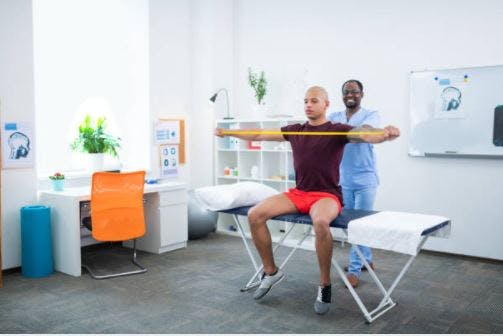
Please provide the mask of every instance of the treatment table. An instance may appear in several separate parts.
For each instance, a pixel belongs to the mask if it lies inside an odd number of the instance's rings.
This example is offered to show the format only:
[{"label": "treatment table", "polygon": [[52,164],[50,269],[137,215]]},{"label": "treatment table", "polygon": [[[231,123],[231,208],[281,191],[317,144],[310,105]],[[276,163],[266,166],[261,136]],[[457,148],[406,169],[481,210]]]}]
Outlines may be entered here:
[{"label": "treatment table", "polygon": [[[367,241],[352,241],[348,234],[349,226],[358,221],[368,220],[382,221],[384,215],[384,226],[395,219],[395,227],[410,227],[427,219],[425,225],[421,225],[417,235],[417,242],[413,244],[413,251],[399,252],[410,254],[409,258],[389,288],[387,290],[369,265],[358,248],[355,249],[378,288],[383,295],[382,299],[375,309],[369,311],[348,281],[343,270],[334,257],[332,259],[332,264],[350,292],[363,314],[368,324],[395,306],[396,304],[390,296],[418,253],[430,236],[448,236],[450,229],[450,219],[438,217],[405,213],[389,213],[374,211],[344,209],[340,215],[330,224],[330,228],[337,228],[342,230],[347,240],[355,245],[364,245],[376,248],[388,249],[384,246]],[[239,216],[247,216],[250,205],[226,210],[219,211],[233,216],[244,244],[255,270],[253,275],[241,291],[246,291],[256,287],[260,284],[260,278],[262,267],[254,256]],[[282,221],[296,224],[313,225],[309,215],[297,214],[289,214],[275,217],[271,220]],[[291,250],[280,266],[282,269],[307,237],[312,236],[311,230],[307,230]],[[282,245],[294,227],[292,224],[281,237],[274,248],[273,253]],[[393,247],[388,250],[398,251]]]}]

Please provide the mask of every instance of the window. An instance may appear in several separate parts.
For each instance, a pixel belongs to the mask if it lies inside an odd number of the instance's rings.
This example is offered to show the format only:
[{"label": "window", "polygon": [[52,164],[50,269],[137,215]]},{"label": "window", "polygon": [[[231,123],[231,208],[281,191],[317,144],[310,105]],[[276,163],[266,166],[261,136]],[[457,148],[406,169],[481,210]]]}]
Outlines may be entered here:
[{"label": "window", "polygon": [[[81,155],[71,152],[69,145],[77,133],[77,126],[86,114],[106,116],[112,133],[121,138],[120,162],[125,169],[148,169],[150,165],[149,62],[148,0],[34,0],[33,7],[36,137],[37,149],[37,169],[40,175],[57,171],[77,171],[85,168]],[[115,162],[108,161],[109,167]]]}]

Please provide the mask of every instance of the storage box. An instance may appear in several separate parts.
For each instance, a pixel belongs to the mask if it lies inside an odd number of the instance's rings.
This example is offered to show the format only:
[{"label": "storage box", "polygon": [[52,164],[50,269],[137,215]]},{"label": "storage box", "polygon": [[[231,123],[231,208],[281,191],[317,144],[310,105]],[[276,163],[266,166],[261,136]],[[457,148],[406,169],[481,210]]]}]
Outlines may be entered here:
[{"label": "storage box", "polygon": [[261,141],[255,141],[249,140],[248,143],[248,149],[261,149]]}]

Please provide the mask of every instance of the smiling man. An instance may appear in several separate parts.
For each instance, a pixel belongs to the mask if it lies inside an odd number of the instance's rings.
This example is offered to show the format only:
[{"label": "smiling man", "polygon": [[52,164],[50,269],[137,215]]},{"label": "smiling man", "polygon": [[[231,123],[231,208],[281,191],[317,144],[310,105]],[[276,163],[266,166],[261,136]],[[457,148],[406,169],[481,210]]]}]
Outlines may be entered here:
[{"label": "smiling man", "polygon": [[[331,300],[331,288],[330,273],[333,243],[329,224],[338,216],[342,209],[342,196],[339,184],[339,165],[342,158],[344,147],[348,142],[365,142],[378,143],[394,139],[399,136],[399,130],[391,125],[381,130],[375,129],[377,134],[368,134],[369,129],[361,129],[341,123],[332,123],[326,119],[326,112],[330,104],[326,90],[318,85],[307,89],[304,101],[304,109],[308,122],[301,124],[295,124],[272,130],[233,130],[234,132],[245,131],[256,134],[233,134],[236,138],[258,141],[289,141],[292,148],[296,181],[296,187],[284,193],[270,197],[251,208],[248,214],[248,218],[253,240],[261,258],[264,272],[261,278],[261,283],[253,297],[258,300],[265,296],[272,287],[284,279],[285,275],[276,265],[273,257],[271,236],[266,224],[267,220],[280,215],[299,212],[310,215],[315,233],[315,245],[320,271],[320,284],[314,306],[315,313],[324,314],[328,311]],[[342,135],[319,135],[285,134],[281,132],[348,132]],[[221,137],[226,136],[225,130],[217,128],[214,134]],[[365,130],[367,134],[357,134]],[[274,133],[260,133],[265,131]]]},{"label": "smiling man", "polygon": [[[344,207],[352,209],[373,210],[374,202],[379,181],[377,173],[376,162],[376,158],[372,144],[366,143],[354,143],[345,146],[344,153],[340,167],[340,184],[342,188]],[[342,98],[346,109],[339,112],[331,113],[327,118],[335,124],[340,123],[348,124],[354,127],[369,128],[374,128],[379,127],[380,119],[378,112],[361,107],[361,101],[364,95],[362,82],[351,78],[342,85]],[[349,263],[346,268],[347,278],[350,284],[355,288],[359,285],[359,280],[362,270],[366,270],[363,265],[363,261],[359,257],[356,251],[356,247],[352,246],[350,253]],[[365,246],[359,246],[360,250],[367,261],[372,268],[374,267],[371,249]]]}]

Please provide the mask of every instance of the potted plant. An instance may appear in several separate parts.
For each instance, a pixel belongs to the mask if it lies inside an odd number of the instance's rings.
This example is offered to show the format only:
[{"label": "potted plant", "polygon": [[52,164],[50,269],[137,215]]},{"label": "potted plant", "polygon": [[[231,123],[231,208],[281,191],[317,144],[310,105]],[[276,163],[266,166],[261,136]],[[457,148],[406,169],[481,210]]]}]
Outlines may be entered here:
[{"label": "potted plant", "polygon": [[253,72],[251,68],[248,68],[248,82],[254,91],[254,95],[256,99],[258,108],[262,108],[265,105],[264,98],[267,92],[267,82],[264,71],[261,71],[260,74]]},{"label": "potted plant", "polygon": [[50,176],[49,177],[49,178],[52,182],[53,190],[56,191],[63,191],[64,189],[64,181],[65,177],[64,174],[57,172],[56,173]]},{"label": "potted plant", "polygon": [[86,115],[82,123],[78,127],[78,135],[72,143],[71,146],[72,150],[88,153],[90,157],[90,170],[95,171],[103,169],[104,154],[108,154],[114,157],[118,157],[117,149],[120,148],[120,143],[121,139],[106,132],[107,125],[105,117],[98,117],[95,124],[89,115]]}]

